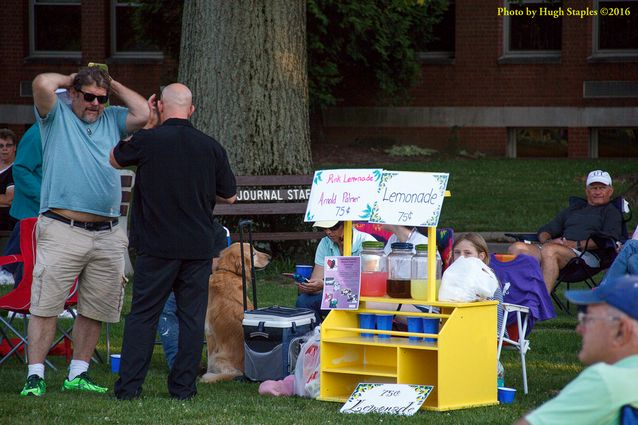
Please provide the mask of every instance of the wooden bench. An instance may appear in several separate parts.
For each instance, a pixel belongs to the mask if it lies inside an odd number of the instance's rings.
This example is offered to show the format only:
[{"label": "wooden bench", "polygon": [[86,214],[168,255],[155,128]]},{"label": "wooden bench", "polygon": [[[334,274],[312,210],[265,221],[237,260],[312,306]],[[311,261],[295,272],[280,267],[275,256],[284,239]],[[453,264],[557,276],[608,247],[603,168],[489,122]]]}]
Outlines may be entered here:
[{"label": "wooden bench", "polygon": [[[303,223],[303,217],[305,213],[313,177],[312,175],[278,175],[274,176],[236,176],[238,201],[234,204],[217,203],[214,210],[214,215],[223,217],[230,216],[252,218],[257,224],[259,220],[258,216],[289,215],[296,215],[299,219],[299,223]],[[253,240],[260,241],[316,240],[324,236],[323,232],[301,231],[273,231],[269,232],[253,232]],[[232,233],[230,238],[234,241],[238,240],[238,234]]]}]

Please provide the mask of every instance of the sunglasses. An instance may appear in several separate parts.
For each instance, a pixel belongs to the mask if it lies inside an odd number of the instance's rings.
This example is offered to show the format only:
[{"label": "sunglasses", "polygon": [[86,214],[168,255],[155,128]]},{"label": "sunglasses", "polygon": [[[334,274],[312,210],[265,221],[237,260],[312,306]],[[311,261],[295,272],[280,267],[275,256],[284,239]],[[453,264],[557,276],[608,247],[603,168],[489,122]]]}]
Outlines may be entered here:
[{"label": "sunglasses", "polygon": [[82,93],[85,101],[90,103],[94,101],[96,98],[98,101],[98,103],[103,104],[107,103],[109,99],[109,95],[97,95],[90,93],[83,92],[82,90],[76,90],[81,93]]},{"label": "sunglasses", "polygon": [[14,146],[14,144],[12,143],[9,143],[5,144],[0,144],[0,149],[6,148],[10,148]]}]

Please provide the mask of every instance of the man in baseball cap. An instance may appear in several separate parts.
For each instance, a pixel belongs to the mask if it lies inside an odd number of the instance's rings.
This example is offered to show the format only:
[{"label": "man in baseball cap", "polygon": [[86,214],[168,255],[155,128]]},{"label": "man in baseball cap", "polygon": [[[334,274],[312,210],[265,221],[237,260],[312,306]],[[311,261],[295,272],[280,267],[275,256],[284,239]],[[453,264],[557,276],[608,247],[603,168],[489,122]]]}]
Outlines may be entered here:
[{"label": "man in baseball cap", "polygon": [[609,173],[605,171],[601,170],[594,170],[589,173],[586,182],[586,186],[589,186],[594,183],[600,183],[607,186],[612,186],[612,180]]},{"label": "man in baseball cap", "polygon": [[582,307],[578,317],[579,324],[576,329],[582,337],[582,347],[578,356],[582,363],[589,366],[553,399],[547,402],[518,421],[516,425],[531,424],[576,424],[585,425],[620,424],[622,407],[629,404],[638,407],[638,276],[630,275],[610,281],[605,285],[594,290],[578,291],[567,291],[566,296],[569,301]]},{"label": "man in baseball cap", "polygon": [[612,180],[608,172],[601,170],[595,170],[588,173],[586,180],[585,192],[586,200],[580,200],[570,203],[569,207],[559,212],[554,219],[540,228],[537,233],[537,237],[540,244],[533,244],[522,242],[517,242],[508,247],[508,252],[513,255],[526,254],[535,257],[540,263],[547,292],[551,294],[560,271],[573,257],[580,256],[589,267],[599,267],[600,259],[591,251],[598,248],[595,242],[588,238],[595,233],[602,233],[620,241],[622,237],[622,214],[611,202],[613,193]]}]

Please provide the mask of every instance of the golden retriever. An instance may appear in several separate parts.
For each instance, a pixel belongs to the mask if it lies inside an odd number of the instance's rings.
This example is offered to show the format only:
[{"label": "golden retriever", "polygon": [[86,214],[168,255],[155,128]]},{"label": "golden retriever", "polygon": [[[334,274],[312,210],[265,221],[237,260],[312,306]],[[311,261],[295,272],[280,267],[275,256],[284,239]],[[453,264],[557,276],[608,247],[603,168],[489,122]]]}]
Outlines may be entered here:
[{"label": "golden retriever", "polygon": [[[209,281],[208,304],[205,325],[205,332],[207,341],[208,361],[207,372],[201,377],[201,382],[212,383],[229,380],[243,375],[244,365],[244,342],[242,322],[244,315],[242,281],[242,266],[241,247],[240,243],[235,243],[222,251],[217,265]],[[253,254],[254,268],[262,268],[269,264],[270,256],[254,249]],[[251,281],[250,244],[244,243],[244,259],[246,274],[246,281],[249,286]],[[253,305],[248,298],[247,303],[247,309],[252,311]]]}]

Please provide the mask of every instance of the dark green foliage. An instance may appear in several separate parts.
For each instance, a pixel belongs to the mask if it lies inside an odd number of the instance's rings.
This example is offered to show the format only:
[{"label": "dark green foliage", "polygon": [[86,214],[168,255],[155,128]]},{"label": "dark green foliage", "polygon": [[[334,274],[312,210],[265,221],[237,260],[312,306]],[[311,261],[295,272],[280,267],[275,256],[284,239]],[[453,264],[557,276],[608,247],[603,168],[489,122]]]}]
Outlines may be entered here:
[{"label": "dark green foliage", "polygon": [[447,0],[438,0],[423,2],[407,0],[364,1],[358,0],[310,0],[308,4],[307,14],[308,18],[309,82],[313,105],[322,106],[337,103],[335,89],[341,88],[353,82],[377,93],[382,103],[394,103],[406,100],[409,89],[419,80],[421,67],[416,52],[425,50],[426,43],[431,40],[431,29],[440,19],[448,4]]},{"label": "dark green foliage", "polygon": [[[431,39],[431,29],[440,19],[448,4],[448,0],[419,1],[415,0],[307,0],[307,27],[308,75],[311,104],[315,107],[334,105],[338,100],[338,91],[353,82],[362,85],[382,103],[389,104],[406,102],[410,88],[419,81],[421,68],[417,55]],[[135,21],[136,29],[160,46],[167,54],[179,61],[183,0],[140,0]]]}]

